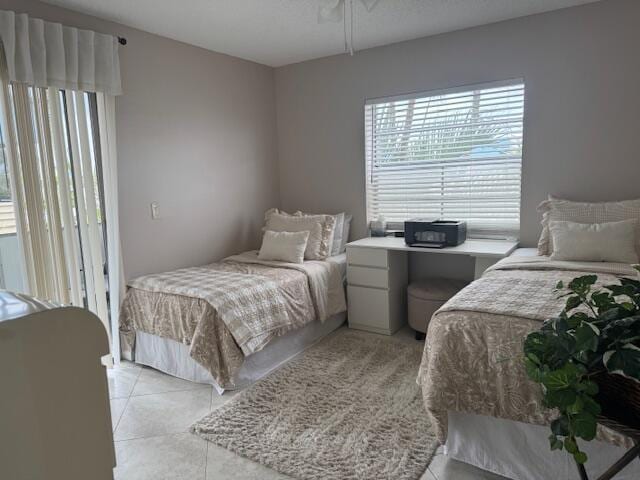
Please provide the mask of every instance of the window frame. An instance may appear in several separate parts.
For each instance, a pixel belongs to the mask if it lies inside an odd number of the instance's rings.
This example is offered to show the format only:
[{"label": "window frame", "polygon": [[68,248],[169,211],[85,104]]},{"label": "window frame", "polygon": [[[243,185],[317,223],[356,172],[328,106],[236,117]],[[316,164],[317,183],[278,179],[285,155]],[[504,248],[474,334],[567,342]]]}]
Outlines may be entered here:
[{"label": "window frame", "polygon": [[[494,229],[475,226],[476,227],[469,230],[469,238],[478,238],[516,239],[520,236],[522,204],[522,175],[524,159],[525,128],[526,120],[526,95],[527,89],[525,80],[522,76],[508,79],[461,85],[453,87],[407,93],[396,95],[366,98],[363,107],[364,116],[365,204],[366,217],[368,226],[377,219],[371,216],[371,191],[370,187],[373,174],[371,166],[373,162],[374,123],[370,116],[374,111],[373,106],[390,103],[411,100],[417,100],[424,101],[431,97],[471,92],[478,90],[496,89],[502,87],[522,87],[522,107],[519,168],[520,182],[518,196],[519,205],[518,210],[518,225],[515,230],[507,229],[501,231]],[[404,222],[394,221],[388,221],[387,225],[389,229],[404,230]],[[457,218],[445,218],[450,221]]]}]

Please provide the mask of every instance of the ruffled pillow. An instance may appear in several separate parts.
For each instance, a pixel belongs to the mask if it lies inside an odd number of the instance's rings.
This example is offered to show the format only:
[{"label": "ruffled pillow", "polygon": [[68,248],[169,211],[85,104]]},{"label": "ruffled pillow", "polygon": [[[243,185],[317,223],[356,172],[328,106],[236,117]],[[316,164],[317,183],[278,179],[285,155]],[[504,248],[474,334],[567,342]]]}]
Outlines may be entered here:
[{"label": "ruffled pillow", "polygon": [[[343,245],[346,244],[347,239],[344,235],[348,236],[348,225],[345,232],[346,221],[347,215],[343,212],[330,216],[333,216],[335,220],[335,224],[331,242],[331,249],[330,256],[338,255],[344,251]],[[293,214],[296,216],[309,216],[320,215],[320,214],[305,213],[301,211],[297,211]],[[326,215],[328,214],[321,214]]]},{"label": "ruffled pillow", "polygon": [[304,255],[305,260],[324,260],[331,254],[332,240],[335,224],[335,217],[331,215],[311,215],[295,216],[282,212],[277,209],[270,209],[265,214],[265,230],[277,232],[294,232],[309,231],[309,236]]},{"label": "ruffled pillow", "polygon": [[[538,255],[551,255],[554,251],[552,238],[550,234],[549,225],[551,221],[565,221],[588,224],[615,222],[632,219],[640,221],[640,199],[608,202],[578,202],[556,198],[550,195],[548,200],[543,201],[538,207],[538,211],[542,214],[542,231],[538,243]],[[637,252],[640,253],[640,233],[636,227],[635,243]]]}]

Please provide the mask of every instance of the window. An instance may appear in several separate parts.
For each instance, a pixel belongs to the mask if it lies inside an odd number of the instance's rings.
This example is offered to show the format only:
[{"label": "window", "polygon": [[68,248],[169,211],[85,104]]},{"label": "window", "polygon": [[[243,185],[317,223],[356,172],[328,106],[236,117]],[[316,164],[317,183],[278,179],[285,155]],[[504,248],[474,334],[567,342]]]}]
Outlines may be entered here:
[{"label": "window", "polygon": [[519,234],[524,98],[524,85],[522,81],[509,81],[441,91],[367,101],[365,108],[367,219],[371,221],[382,217],[391,224],[413,218],[467,220],[470,237],[515,237]]}]

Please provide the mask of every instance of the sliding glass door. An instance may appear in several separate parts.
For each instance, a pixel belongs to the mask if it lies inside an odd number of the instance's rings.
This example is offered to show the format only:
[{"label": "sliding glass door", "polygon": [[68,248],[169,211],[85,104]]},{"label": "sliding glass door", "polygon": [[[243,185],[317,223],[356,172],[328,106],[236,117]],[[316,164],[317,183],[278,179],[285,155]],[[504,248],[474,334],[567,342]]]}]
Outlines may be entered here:
[{"label": "sliding glass door", "polygon": [[19,243],[17,237],[16,216],[12,199],[7,150],[3,133],[5,126],[0,123],[0,289],[21,292],[25,290],[24,276]]},{"label": "sliding glass door", "polygon": [[87,308],[100,317],[109,333],[113,330],[109,319],[108,270],[108,254],[98,104],[94,93],[34,87],[21,84],[3,83],[1,137],[3,147],[0,168],[0,287],[23,292],[50,301]]}]

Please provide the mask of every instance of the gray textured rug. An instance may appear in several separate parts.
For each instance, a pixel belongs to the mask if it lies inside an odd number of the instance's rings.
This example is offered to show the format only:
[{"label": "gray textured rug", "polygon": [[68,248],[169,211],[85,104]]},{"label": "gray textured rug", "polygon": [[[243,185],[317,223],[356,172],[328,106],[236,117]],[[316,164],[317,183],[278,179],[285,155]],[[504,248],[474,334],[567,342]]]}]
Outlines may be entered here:
[{"label": "gray textured rug", "polygon": [[204,438],[236,453],[298,479],[307,480],[388,479],[418,479],[424,472],[438,445],[424,409],[416,378],[423,346],[418,342],[404,342],[379,335],[341,329],[193,425],[192,430]]}]

